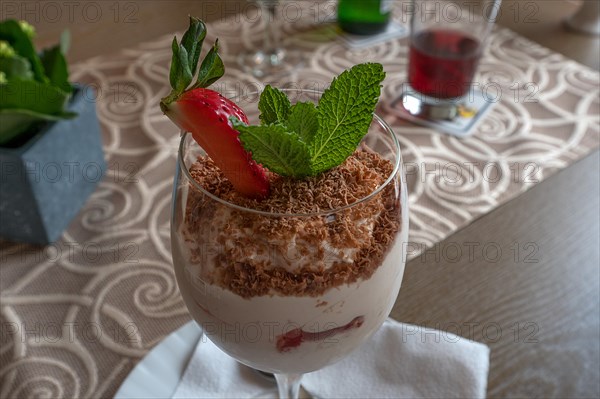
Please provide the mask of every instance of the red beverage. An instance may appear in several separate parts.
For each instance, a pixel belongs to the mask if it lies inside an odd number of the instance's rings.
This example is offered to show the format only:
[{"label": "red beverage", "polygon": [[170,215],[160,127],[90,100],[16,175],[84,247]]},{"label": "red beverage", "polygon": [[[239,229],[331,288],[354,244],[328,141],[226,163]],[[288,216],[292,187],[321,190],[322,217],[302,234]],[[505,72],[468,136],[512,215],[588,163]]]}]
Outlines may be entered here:
[{"label": "red beverage", "polygon": [[452,30],[424,30],[413,36],[410,47],[409,66],[409,81],[412,88],[425,95],[442,99],[448,99],[462,96],[467,93],[472,81],[480,55],[480,42],[476,39],[467,35],[466,33]]}]

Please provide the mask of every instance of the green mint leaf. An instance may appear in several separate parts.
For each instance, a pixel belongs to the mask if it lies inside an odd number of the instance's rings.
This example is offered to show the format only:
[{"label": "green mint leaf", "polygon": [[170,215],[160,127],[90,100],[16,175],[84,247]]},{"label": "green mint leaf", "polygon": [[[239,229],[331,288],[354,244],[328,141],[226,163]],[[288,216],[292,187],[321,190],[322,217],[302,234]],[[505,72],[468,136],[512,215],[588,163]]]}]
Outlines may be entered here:
[{"label": "green mint leaf", "polygon": [[214,45],[205,57],[199,69],[197,81],[192,88],[207,87],[223,76],[225,70],[223,62],[218,53],[218,40],[216,40]]},{"label": "green mint leaf", "polygon": [[295,104],[291,107],[289,115],[286,122],[288,129],[296,133],[306,143],[311,143],[318,129],[318,121],[317,110],[313,102],[300,102]]},{"label": "green mint leaf", "polygon": [[329,88],[325,90],[317,107],[319,124],[317,133],[309,144],[312,150],[312,167],[315,173],[319,173],[340,164],[355,151],[361,140],[367,132],[371,123],[381,90],[380,84],[386,76],[381,64],[373,63],[366,63],[357,65],[344,72],[338,77],[334,79]]},{"label": "green mint leaf", "polygon": [[267,85],[261,94],[259,101],[258,108],[261,113],[260,116],[261,123],[267,125],[269,124],[282,123],[287,119],[291,105],[289,100],[286,94],[280,90]]},{"label": "green mint leaf", "polygon": [[202,45],[206,35],[206,27],[203,21],[197,18],[190,16],[190,22],[188,30],[184,34],[181,40],[181,43],[186,50],[188,55],[188,59],[187,63],[193,75],[195,75],[199,60]]},{"label": "green mint leaf", "polygon": [[46,74],[49,79],[50,83],[64,91],[70,94],[73,90],[73,86],[68,82],[68,66],[60,45],[57,45],[49,49],[44,50],[40,56],[41,61],[44,67]]},{"label": "green mint leaf", "polygon": [[289,132],[283,125],[270,125],[248,126],[234,119],[232,121],[234,126],[240,133],[239,137],[245,149],[251,152],[254,160],[262,164],[270,170],[284,176],[290,176],[296,178],[301,178],[312,174],[310,167],[310,152],[308,146],[300,140],[298,136]]},{"label": "green mint leaf", "polygon": [[25,32],[17,21],[12,19],[0,22],[0,40],[7,41],[17,54],[29,61],[35,80],[44,83],[48,82],[48,79],[45,74],[43,66],[35,49],[29,35]]}]

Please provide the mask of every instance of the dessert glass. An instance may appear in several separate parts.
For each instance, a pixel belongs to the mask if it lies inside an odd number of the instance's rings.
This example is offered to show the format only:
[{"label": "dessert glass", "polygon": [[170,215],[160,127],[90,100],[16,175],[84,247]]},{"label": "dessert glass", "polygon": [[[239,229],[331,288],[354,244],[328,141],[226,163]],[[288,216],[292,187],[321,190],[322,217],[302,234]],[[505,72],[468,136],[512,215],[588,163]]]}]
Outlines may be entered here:
[{"label": "dessert glass", "polygon": [[[369,154],[376,153],[389,168],[381,183],[359,198],[353,198],[352,190],[335,194],[350,198],[345,205],[305,212],[275,212],[246,207],[224,200],[201,185],[192,175],[193,164],[205,153],[188,132],[182,135],[174,184],[171,230],[173,260],[177,282],[188,310],[214,344],[245,365],[275,374],[281,397],[296,397],[302,374],[320,369],[346,356],[372,335],[388,317],[399,291],[404,271],[408,226],[407,194],[398,139],[383,119],[375,115],[368,132],[359,147]],[[234,100],[246,113],[251,123],[258,123],[258,92]],[[285,90],[292,101],[317,101],[321,94],[313,90]],[[292,211],[297,200],[291,193],[288,200]]]}]

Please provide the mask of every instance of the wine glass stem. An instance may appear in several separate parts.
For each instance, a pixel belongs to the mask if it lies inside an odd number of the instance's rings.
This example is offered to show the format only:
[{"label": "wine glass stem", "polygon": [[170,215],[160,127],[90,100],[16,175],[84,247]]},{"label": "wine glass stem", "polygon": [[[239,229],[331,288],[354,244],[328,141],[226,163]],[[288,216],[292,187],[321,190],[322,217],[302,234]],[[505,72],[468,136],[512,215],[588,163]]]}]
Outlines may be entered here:
[{"label": "wine glass stem", "polygon": [[264,7],[268,13],[268,20],[266,21],[265,34],[265,41],[266,51],[269,56],[273,57],[278,57],[279,51],[280,51],[279,46],[278,34],[277,30],[278,26],[278,21],[276,9],[277,7],[277,1],[265,1]]},{"label": "wine glass stem", "polygon": [[299,394],[300,382],[303,374],[275,374],[276,381],[278,386],[279,394],[280,399],[298,399]]}]

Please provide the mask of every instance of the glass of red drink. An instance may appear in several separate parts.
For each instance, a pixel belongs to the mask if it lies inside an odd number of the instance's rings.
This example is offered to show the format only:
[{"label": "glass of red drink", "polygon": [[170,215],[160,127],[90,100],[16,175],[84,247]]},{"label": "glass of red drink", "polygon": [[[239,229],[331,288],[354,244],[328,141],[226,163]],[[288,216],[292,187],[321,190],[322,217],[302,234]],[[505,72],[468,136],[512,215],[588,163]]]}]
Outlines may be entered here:
[{"label": "glass of red drink", "polygon": [[452,117],[452,108],[469,93],[479,61],[496,17],[499,11],[501,0],[412,0],[410,9],[411,21],[408,79],[410,96],[409,101],[405,101],[405,107],[414,115],[432,107],[440,109],[446,108],[448,112],[436,112],[445,118]]}]

